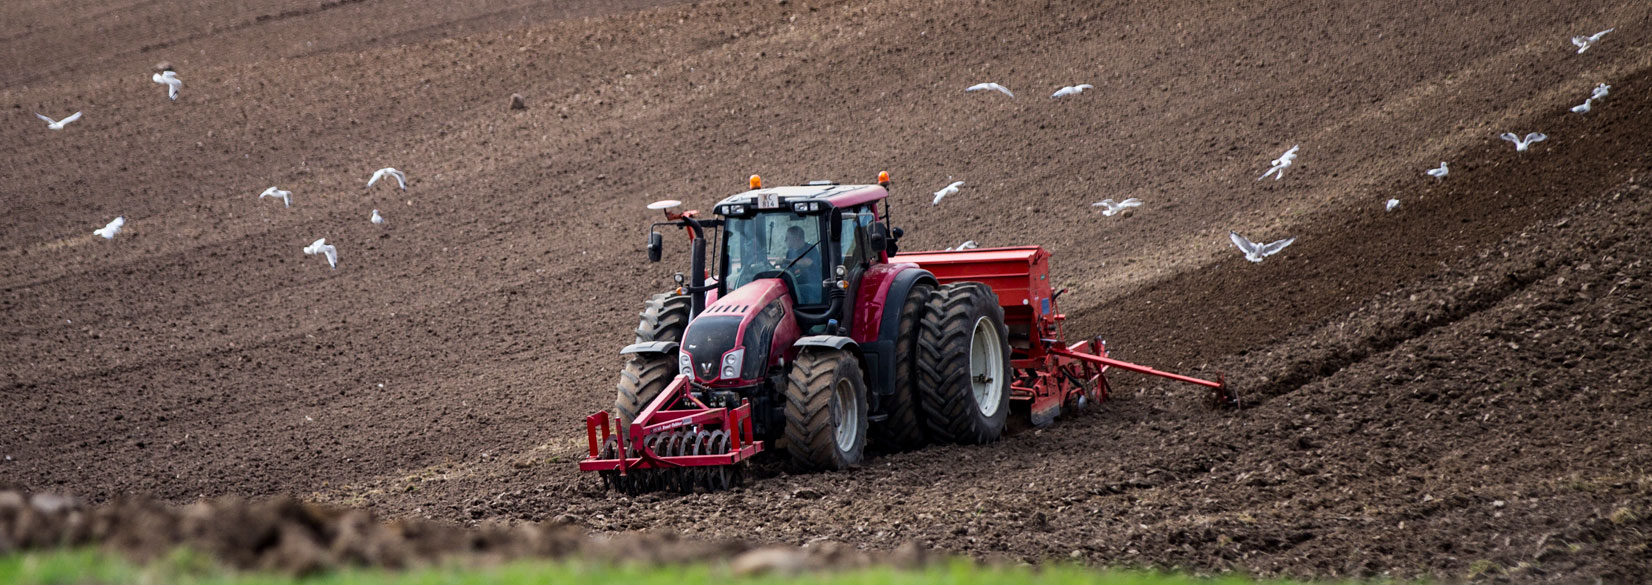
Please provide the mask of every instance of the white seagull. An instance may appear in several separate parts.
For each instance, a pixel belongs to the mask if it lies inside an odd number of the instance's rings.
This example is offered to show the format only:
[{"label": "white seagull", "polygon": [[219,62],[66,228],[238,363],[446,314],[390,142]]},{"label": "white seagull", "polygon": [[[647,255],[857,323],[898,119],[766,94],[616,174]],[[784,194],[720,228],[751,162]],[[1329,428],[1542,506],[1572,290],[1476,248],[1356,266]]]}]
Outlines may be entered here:
[{"label": "white seagull", "polygon": [[168,95],[170,99],[175,101],[177,97],[179,89],[183,84],[174,71],[168,70],[152,75],[152,80],[156,83],[168,86]]},{"label": "white seagull", "polygon": [[1400,201],[1397,199],[1391,199],[1386,202],[1385,207],[1385,212],[1391,212],[1400,205]]},{"label": "white seagull", "polygon": [[1446,162],[1442,160],[1440,167],[1435,169],[1431,169],[1425,172],[1428,175],[1439,179],[1443,179],[1449,172],[1448,166]]},{"label": "white seagull", "polygon": [[1103,215],[1109,217],[1117,214],[1128,208],[1141,206],[1141,201],[1136,198],[1128,198],[1122,201],[1116,202],[1112,199],[1106,199],[1092,204],[1093,207],[1104,207]]},{"label": "white seagull", "polygon": [[1570,109],[1572,112],[1582,114],[1591,111],[1593,98],[1589,98],[1583,103]]},{"label": "white seagull", "polygon": [[281,199],[284,203],[286,207],[290,207],[290,198],[291,192],[286,190],[281,190],[277,187],[272,186],[259,195],[259,200],[268,197],[273,197]]},{"label": "white seagull", "polygon": [[1294,160],[1301,145],[1295,145],[1279,158],[1272,161],[1272,167],[1256,180],[1261,180],[1272,174],[1277,173],[1275,180],[1282,179],[1284,169],[1294,164]]},{"label": "white seagull", "polygon": [[1522,138],[1513,133],[1503,133],[1500,138],[1514,143],[1518,152],[1523,152],[1528,150],[1530,144],[1546,140],[1546,134],[1534,132],[1526,135]]},{"label": "white seagull", "polygon": [[1093,88],[1093,86],[1089,84],[1081,84],[1079,85],[1063,87],[1050,96],[1053,98],[1059,98],[1071,95],[1076,95],[1087,89]]},{"label": "white seagull", "polygon": [[1246,259],[1251,262],[1260,262],[1267,256],[1277,253],[1294,242],[1294,237],[1276,241],[1263,245],[1259,245],[1250,241],[1235,232],[1230,231],[1230,239],[1245,255]]},{"label": "white seagull", "polygon": [[405,191],[405,174],[397,169],[387,167],[374,172],[366,186],[370,188],[381,178],[388,175],[396,179],[400,188]]},{"label": "white seagull", "polygon": [[955,248],[950,247],[945,250],[954,250],[960,251],[964,250],[977,248],[978,244],[972,240],[967,240]]},{"label": "white seagull", "polygon": [[934,193],[934,198],[931,205],[937,204],[946,196],[957,193],[962,185],[964,184],[964,181],[957,181],[950,184],[944,188]]},{"label": "white seagull", "polygon": [[124,225],[125,221],[123,216],[115,219],[102,228],[94,231],[94,235],[100,236],[106,239],[111,240],[120,232]]},{"label": "white seagull", "polygon": [[1592,91],[1591,99],[1599,99],[1607,96],[1611,87],[1610,85],[1603,83],[1596,86]]},{"label": "white seagull", "polygon": [[994,82],[989,82],[973,85],[965,89],[966,92],[971,92],[987,90],[997,91],[1012,98],[1016,97],[1011,91],[1002,85]]},{"label": "white seagull", "polygon": [[320,254],[324,255],[332,268],[336,269],[337,254],[336,247],[325,243],[325,238],[320,238],[302,250],[308,255],[315,255]]},{"label": "white seagull", "polygon": [[77,120],[82,116],[82,112],[77,112],[61,120],[56,120],[38,113],[35,114],[38,118],[48,123],[48,129],[56,131],[61,130],[68,124]]},{"label": "white seagull", "polygon": [[1571,38],[1571,42],[1578,47],[1577,53],[1582,54],[1595,43],[1600,41],[1603,36],[1615,30],[1615,27],[1594,34],[1589,36],[1575,36]]},{"label": "white seagull", "polygon": [[381,225],[385,223],[385,219],[381,216],[378,209],[373,209],[371,214],[370,221],[374,224]]}]

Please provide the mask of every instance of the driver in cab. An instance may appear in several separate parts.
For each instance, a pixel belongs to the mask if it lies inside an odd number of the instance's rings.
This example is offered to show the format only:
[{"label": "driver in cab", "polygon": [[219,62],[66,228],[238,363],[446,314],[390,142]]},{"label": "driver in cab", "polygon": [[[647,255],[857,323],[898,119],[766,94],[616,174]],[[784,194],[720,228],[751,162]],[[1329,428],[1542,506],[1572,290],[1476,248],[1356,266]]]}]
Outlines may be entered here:
[{"label": "driver in cab", "polygon": [[805,233],[802,227],[794,225],[788,228],[785,238],[787,249],[785,263],[791,267],[789,271],[795,279],[802,281],[806,275],[813,275],[817,280],[820,254],[817,246],[810,245],[805,242]]}]

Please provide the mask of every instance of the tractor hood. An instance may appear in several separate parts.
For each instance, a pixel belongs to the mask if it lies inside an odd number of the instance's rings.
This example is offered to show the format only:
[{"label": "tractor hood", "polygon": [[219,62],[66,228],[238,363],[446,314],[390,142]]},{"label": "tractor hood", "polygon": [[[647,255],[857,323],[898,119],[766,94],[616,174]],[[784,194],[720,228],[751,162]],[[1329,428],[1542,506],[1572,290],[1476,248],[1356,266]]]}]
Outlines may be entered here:
[{"label": "tractor hood", "polygon": [[781,279],[759,279],[723,296],[694,318],[684,332],[679,351],[679,372],[691,375],[694,381],[702,386],[721,387],[742,386],[762,379],[769,365],[798,339],[799,333],[790,298]]}]

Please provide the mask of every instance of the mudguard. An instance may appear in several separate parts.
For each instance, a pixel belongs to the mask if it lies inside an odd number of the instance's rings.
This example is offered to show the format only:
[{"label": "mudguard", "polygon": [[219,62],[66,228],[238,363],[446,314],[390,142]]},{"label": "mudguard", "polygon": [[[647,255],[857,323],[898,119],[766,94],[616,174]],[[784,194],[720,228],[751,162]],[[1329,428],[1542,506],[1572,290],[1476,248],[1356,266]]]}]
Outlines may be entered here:
[{"label": "mudguard", "polygon": [[859,354],[859,346],[851,337],[828,335],[815,335],[800,338],[792,345],[795,347],[824,347],[839,350],[849,348]]},{"label": "mudguard", "polygon": [[621,350],[620,355],[652,353],[657,353],[671,355],[676,353],[679,343],[671,341],[655,341],[649,342],[635,343],[627,346]]}]

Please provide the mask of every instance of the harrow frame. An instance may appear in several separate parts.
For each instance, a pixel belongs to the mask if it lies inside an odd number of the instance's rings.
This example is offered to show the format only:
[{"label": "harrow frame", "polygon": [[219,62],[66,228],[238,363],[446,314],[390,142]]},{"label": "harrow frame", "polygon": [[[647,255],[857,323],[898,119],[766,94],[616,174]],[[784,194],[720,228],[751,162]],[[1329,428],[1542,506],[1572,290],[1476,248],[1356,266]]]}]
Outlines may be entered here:
[{"label": "harrow frame", "polygon": [[[736,482],[740,476],[737,465],[764,450],[764,441],[754,440],[749,403],[733,409],[708,406],[691,394],[688,377],[679,375],[628,425],[621,424],[605,410],[586,417],[589,457],[579,463],[579,470],[602,472],[611,483],[630,485],[630,477],[640,471],[669,470],[723,466],[730,467]],[[673,432],[686,432],[692,429],[707,433],[722,433],[727,439],[727,449],[717,453],[682,455],[660,454],[646,438],[670,436]],[[611,439],[615,448],[606,454],[603,447],[610,444]],[[690,482],[682,482],[682,486],[691,489]]]}]

